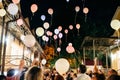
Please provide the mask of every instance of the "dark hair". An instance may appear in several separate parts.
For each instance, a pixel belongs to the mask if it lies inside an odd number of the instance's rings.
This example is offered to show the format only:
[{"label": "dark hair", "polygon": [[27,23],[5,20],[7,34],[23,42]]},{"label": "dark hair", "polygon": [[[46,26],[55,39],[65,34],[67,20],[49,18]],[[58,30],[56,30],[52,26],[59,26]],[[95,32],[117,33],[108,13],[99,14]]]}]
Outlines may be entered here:
[{"label": "dark hair", "polygon": [[107,80],[120,80],[120,76],[118,75],[113,75],[109,76]]},{"label": "dark hair", "polygon": [[15,72],[15,69],[11,69],[7,71],[7,77],[11,77],[14,76]]},{"label": "dark hair", "polygon": [[6,80],[6,76],[4,75],[0,75],[0,80]]},{"label": "dark hair", "polygon": [[81,64],[79,68],[81,73],[85,73],[86,71],[86,66]]},{"label": "dark hair", "polygon": [[58,74],[59,75],[56,75],[54,80],[64,80],[63,76],[62,76]]}]

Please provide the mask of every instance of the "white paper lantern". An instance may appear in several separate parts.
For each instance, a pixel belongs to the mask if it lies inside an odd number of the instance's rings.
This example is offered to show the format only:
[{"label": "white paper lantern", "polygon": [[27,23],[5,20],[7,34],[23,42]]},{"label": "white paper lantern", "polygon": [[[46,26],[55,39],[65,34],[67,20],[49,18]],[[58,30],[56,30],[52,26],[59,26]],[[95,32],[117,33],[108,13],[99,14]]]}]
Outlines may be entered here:
[{"label": "white paper lantern", "polygon": [[23,43],[28,47],[33,47],[34,46],[36,41],[33,35],[26,35],[24,38]]},{"label": "white paper lantern", "polygon": [[76,6],[75,9],[76,12],[79,12],[80,11],[80,7],[78,6]]},{"label": "white paper lantern", "polygon": [[64,33],[65,32],[66,35],[68,33],[68,29],[65,29]]},{"label": "white paper lantern", "polygon": [[80,24],[76,24],[76,28],[79,29],[80,29]]},{"label": "white paper lantern", "polygon": [[5,9],[0,9],[0,16],[2,17],[6,15],[6,13]]},{"label": "white paper lantern", "polygon": [[111,26],[114,30],[118,30],[120,27],[120,21],[116,19],[115,19],[113,20],[112,20],[110,24]]},{"label": "white paper lantern", "polygon": [[70,67],[70,65],[67,59],[63,58],[58,59],[55,63],[55,68],[57,72],[61,75],[65,74],[69,69]]},{"label": "white paper lantern", "polygon": [[56,35],[59,34],[59,30],[57,29],[55,29],[54,32]]},{"label": "white paper lantern", "polygon": [[42,27],[38,27],[36,30],[36,35],[40,37],[44,34],[44,29]]},{"label": "white paper lantern", "polygon": [[61,34],[60,32],[58,35],[59,38],[62,38],[63,36],[62,32]]},{"label": "white paper lantern", "polygon": [[12,15],[16,15],[18,12],[18,6],[16,4],[12,3],[11,2],[8,6],[8,7],[7,11]]},{"label": "white paper lantern", "polygon": [[69,25],[69,29],[72,30],[73,29],[73,25]]},{"label": "white paper lantern", "polygon": [[43,41],[46,41],[46,35],[43,35],[42,38]]},{"label": "white paper lantern", "polygon": [[44,21],[45,21],[46,17],[45,15],[41,15],[41,20]]},{"label": "white paper lantern", "polygon": [[59,48],[58,46],[57,51],[60,52],[61,50],[60,46]]},{"label": "white paper lantern", "polygon": [[45,60],[47,59],[42,59],[41,63],[44,65],[45,65],[47,61]]},{"label": "white paper lantern", "polygon": [[47,22],[46,21],[43,25],[44,28],[47,29],[49,28],[49,23]]}]

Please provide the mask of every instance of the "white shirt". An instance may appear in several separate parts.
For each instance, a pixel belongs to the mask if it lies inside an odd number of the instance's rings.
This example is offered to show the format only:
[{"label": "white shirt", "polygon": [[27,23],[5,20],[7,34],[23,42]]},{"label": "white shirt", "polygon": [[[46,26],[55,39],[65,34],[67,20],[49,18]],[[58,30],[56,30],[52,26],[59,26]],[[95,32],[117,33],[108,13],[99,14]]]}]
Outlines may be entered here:
[{"label": "white shirt", "polygon": [[79,74],[78,73],[77,80],[91,80],[90,76],[86,74],[81,74],[83,73]]}]

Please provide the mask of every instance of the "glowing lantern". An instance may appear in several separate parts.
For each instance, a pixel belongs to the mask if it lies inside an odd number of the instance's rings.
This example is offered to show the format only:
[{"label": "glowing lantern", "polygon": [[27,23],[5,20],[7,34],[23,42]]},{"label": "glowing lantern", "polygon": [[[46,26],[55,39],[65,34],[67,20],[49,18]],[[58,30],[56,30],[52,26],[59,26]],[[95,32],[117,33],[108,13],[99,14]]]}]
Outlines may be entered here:
[{"label": "glowing lantern", "polygon": [[47,59],[42,59],[41,63],[44,65],[45,65],[47,61],[45,60]]},{"label": "glowing lantern", "polygon": [[66,0],[68,2],[71,0]]},{"label": "glowing lantern", "polygon": [[67,47],[66,46],[66,50],[68,53],[72,53],[76,51],[75,50],[73,46],[72,47],[72,43],[69,43]]},{"label": "glowing lantern", "polygon": [[47,33],[47,36],[50,36],[50,31],[45,32]]},{"label": "glowing lantern", "polygon": [[50,8],[49,7],[48,12],[51,16],[53,14],[53,10],[54,9]]},{"label": "glowing lantern", "polygon": [[63,34],[61,33],[59,33],[58,37],[61,38],[63,37]]},{"label": "glowing lantern", "polygon": [[76,12],[79,12],[80,11],[80,7],[78,6],[76,6],[75,9]]},{"label": "glowing lantern", "polygon": [[110,24],[111,26],[114,30],[118,30],[120,27],[120,21],[116,19],[115,19],[113,20],[112,20]]},{"label": "glowing lantern", "polygon": [[73,25],[69,25],[69,29],[72,30],[73,29]]},{"label": "glowing lantern", "polygon": [[21,1],[19,0],[12,0],[12,2],[15,4],[17,4]]},{"label": "glowing lantern", "polygon": [[17,21],[17,25],[21,26],[23,24],[23,20],[22,19],[18,19]]},{"label": "glowing lantern", "polygon": [[45,15],[41,15],[41,20],[44,21],[45,21],[46,17]]},{"label": "glowing lantern", "polygon": [[43,25],[44,28],[47,29],[49,28],[49,23],[47,22],[46,21]]},{"label": "glowing lantern", "polygon": [[5,9],[0,9],[0,16],[2,17],[6,15],[6,13]]},{"label": "glowing lantern", "polygon": [[36,30],[36,35],[40,37],[41,36],[44,34],[44,29],[42,27],[38,27]]},{"label": "glowing lantern", "polygon": [[52,34],[54,33],[50,32],[50,36],[54,35]]},{"label": "glowing lantern", "polygon": [[12,15],[16,15],[18,11],[18,6],[16,4],[12,3],[11,2],[8,6],[8,7],[7,11]]},{"label": "glowing lantern", "polygon": [[58,59],[55,63],[55,68],[57,72],[61,75],[65,74],[69,69],[70,67],[70,65],[67,59],[63,58]]},{"label": "glowing lantern", "polygon": [[49,41],[49,37],[48,39],[47,35],[45,41],[48,42]]},{"label": "glowing lantern", "polygon": [[23,43],[28,47],[33,47],[34,46],[36,41],[33,35],[26,35],[24,38]]},{"label": "glowing lantern", "polygon": [[58,30],[61,31],[62,31],[62,26],[58,26]]},{"label": "glowing lantern", "polygon": [[55,35],[52,37],[56,40],[58,38],[57,35]]},{"label": "glowing lantern", "polygon": [[76,24],[76,28],[79,29],[80,29],[80,24]]},{"label": "glowing lantern", "polygon": [[38,6],[36,4],[32,4],[31,7],[31,12],[34,13],[38,10]]},{"label": "glowing lantern", "polygon": [[90,10],[86,7],[84,8],[83,9],[83,13],[87,14],[89,11]]},{"label": "glowing lantern", "polygon": [[57,51],[60,52],[61,50],[60,46],[59,48],[58,46]]},{"label": "glowing lantern", "polygon": [[43,41],[46,41],[46,35],[43,35],[42,38]]},{"label": "glowing lantern", "polygon": [[65,31],[66,35],[68,32],[68,30],[66,28]]},{"label": "glowing lantern", "polygon": [[57,29],[55,29],[54,32],[55,34],[59,34],[59,30]]}]

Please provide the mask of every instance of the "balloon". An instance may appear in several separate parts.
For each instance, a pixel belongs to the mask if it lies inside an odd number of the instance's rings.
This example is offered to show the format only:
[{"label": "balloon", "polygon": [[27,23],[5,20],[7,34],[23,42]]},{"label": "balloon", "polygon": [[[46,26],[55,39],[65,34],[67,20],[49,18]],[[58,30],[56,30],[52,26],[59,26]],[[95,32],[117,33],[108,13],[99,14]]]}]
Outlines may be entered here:
[{"label": "balloon", "polygon": [[84,8],[83,9],[83,13],[87,14],[89,11],[90,10],[86,7]]},{"label": "balloon", "polygon": [[6,13],[5,9],[0,9],[0,16],[2,17],[6,15]]},{"label": "balloon", "polygon": [[120,21],[116,19],[115,19],[113,20],[112,20],[110,24],[111,26],[114,30],[118,30],[120,27]]},{"label": "balloon", "polygon": [[36,41],[33,35],[26,35],[24,38],[23,43],[28,47],[33,47],[34,46]]},{"label": "balloon", "polygon": [[44,21],[45,21],[46,17],[45,15],[41,15],[41,20]]},{"label": "balloon", "polygon": [[49,23],[47,22],[46,21],[43,25],[44,28],[47,29],[49,28]]},{"label": "balloon", "polygon": [[42,27],[38,27],[36,30],[36,35],[40,37],[41,36],[44,34],[44,29]]},{"label": "balloon", "polygon": [[76,6],[75,9],[76,12],[79,12],[80,8],[79,6]]},{"label": "balloon", "polygon": [[54,9],[50,8],[49,7],[48,12],[51,16],[53,14],[53,10]]},{"label": "balloon", "polygon": [[57,29],[55,29],[54,32],[55,34],[59,34],[59,30]]},{"label": "balloon", "polygon": [[67,59],[63,58],[58,59],[55,63],[55,68],[57,72],[61,75],[65,74],[69,69],[70,67],[70,65]]},{"label": "balloon", "polygon": [[23,20],[22,19],[18,19],[17,21],[17,25],[21,26],[23,24]]},{"label": "balloon", "polygon": [[12,3],[11,2],[8,6],[8,7],[7,11],[12,15],[16,15],[18,12],[18,6],[16,4]]},{"label": "balloon", "polygon": [[38,6],[36,4],[32,4],[31,6],[31,10],[33,14],[34,13],[38,10]]},{"label": "balloon", "polygon": [[19,0],[12,0],[12,2],[15,4],[17,4],[21,1]]}]

